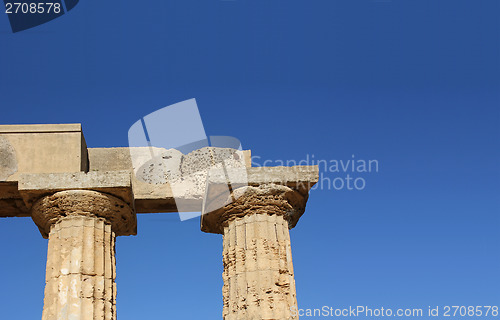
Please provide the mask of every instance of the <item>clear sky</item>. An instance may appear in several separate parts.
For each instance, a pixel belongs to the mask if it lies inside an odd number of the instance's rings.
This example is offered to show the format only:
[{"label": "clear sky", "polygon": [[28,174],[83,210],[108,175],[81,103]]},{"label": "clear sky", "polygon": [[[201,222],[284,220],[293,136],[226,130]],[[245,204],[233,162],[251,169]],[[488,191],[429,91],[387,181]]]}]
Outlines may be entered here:
[{"label": "clear sky", "polygon": [[[349,174],[367,182],[364,190],[335,190],[324,185],[311,192],[306,212],[291,235],[299,308],[366,306],[388,308],[457,305],[500,305],[500,1],[423,0],[405,1],[315,0],[311,1],[251,0],[217,1],[213,0],[81,1],[70,13],[33,29],[12,34],[5,13],[0,13],[0,98],[1,124],[58,123],[82,123],[88,147],[127,146],[127,131],[134,122],[159,108],[196,97],[207,135],[233,135],[262,162],[312,159],[345,161],[355,159],[378,160],[378,172]],[[201,233],[198,219],[181,222],[176,214],[142,214],[138,219],[138,236],[117,239],[118,319],[222,319],[222,236]],[[0,319],[40,319],[42,310],[47,243],[29,218],[0,219]],[[324,179],[346,178],[346,172],[320,171]]]}]

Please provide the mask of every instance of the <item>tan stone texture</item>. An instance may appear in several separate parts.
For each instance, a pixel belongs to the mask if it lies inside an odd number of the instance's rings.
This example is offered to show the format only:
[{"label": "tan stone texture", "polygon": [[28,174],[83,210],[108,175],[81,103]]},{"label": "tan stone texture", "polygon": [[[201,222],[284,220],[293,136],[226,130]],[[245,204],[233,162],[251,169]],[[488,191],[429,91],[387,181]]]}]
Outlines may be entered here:
[{"label": "tan stone texture", "polygon": [[132,209],[123,201],[115,197],[94,191],[82,190],[70,190],[59,192],[42,198],[35,203],[32,208],[32,218],[43,234],[47,231],[49,240],[46,274],[46,281],[44,305],[42,320],[116,320],[115,247],[115,234],[128,234],[131,228],[135,228],[136,222]]},{"label": "tan stone texture", "polygon": [[109,320],[116,319],[116,302],[115,267],[115,234],[111,229],[111,225],[101,218],[74,215],[61,218],[51,229],[49,238],[44,305],[42,320]]},{"label": "tan stone texture", "polygon": [[303,193],[286,186],[273,184],[264,184],[260,186],[248,186],[239,188],[235,190],[228,195],[224,193],[221,196],[228,198],[220,201],[228,204],[216,210],[209,212],[204,212],[201,219],[202,227],[202,231],[213,233],[223,233],[224,228],[233,220],[251,213],[258,213],[270,215],[284,215],[286,220],[290,223],[290,228],[295,226],[299,218],[304,212],[308,197],[308,193]]},{"label": "tan stone texture", "polygon": [[63,124],[59,125],[12,125],[0,126],[0,217],[32,217],[43,237],[49,238],[44,307],[42,320],[116,320],[115,249],[115,236],[137,234],[136,212],[145,213],[187,211],[202,211],[200,225],[203,232],[223,234],[223,319],[228,320],[270,320],[299,319],[290,315],[290,308],[297,305],[289,232],[297,223],[304,212],[310,188],[319,180],[318,166],[270,167],[251,167],[251,151],[239,151],[234,149],[207,147],[185,154],[177,150],[150,147],[130,148],[87,148],[80,124]]},{"label": "tan stone texture", "polygon": [[114,232],[118,235],[127,235],[136,234],[136,228],[137,224],[135,215],[129,206],[125,202],[118,198],[107,194],[88,190],[70,190],[58,192],[42,198],[35,202],[31,211],[32,219],[39,228],[43,236],[46,238],[51,228],[61,217],[82,215],[87,216],[104,218],[112,227]]},{"label": "tan stone texture", "polygon": [[291,315],[290,308],[297,305],[289,232],[289,223],[288,218],[293,210],[303,210],[306,200],[303,195],[285,186],[271,185],[264,185],[260,187],[246,187],[235,190],[232,194],[238,198],[232,203],[220,209],[224,212],[220,216],[219,224],[223,230],[223,263],[224,267],[223,276],[224,283],[223,290],[223,320],[229,320],[271,320],[299,319]]},{"label": "tan stone texture", "polygon": [[224,267],[223,278],[224,282],[223,291],[223,319],[227,320],[282,319],[298,319],[298,317],[291,317],[290,308],[297,305],[288,224],[282,215],[250,214],[234,220],[224,229],[223,244],[223,261]]},{"label": "tan stone texture", "polygon": [[[10,146],[14,151],[17,170],[7,177],[1,177],[1,180],[16,181],[20,173],[44,173],[88,171],[88,161],[87,148],[82,131],[81,124],[46,124],[44,125],[0,125],[0,135],[4,141],[8,141]],[[0,149],[7,147],[3,144],[0,144]]]}]

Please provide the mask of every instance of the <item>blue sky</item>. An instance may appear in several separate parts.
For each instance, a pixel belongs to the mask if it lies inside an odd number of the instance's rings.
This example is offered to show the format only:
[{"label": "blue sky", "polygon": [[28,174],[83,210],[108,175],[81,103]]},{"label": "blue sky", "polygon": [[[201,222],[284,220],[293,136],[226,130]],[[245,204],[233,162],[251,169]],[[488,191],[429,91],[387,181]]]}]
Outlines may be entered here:
[{"label": "blue sky", "polygon": [[[127,146],[127,129],[140,118],[160,108],[190,98],[196,98],[207,134],[235,136],[260,159],[300,161],[308,156],[326,160],[377,159],[380,171],[357,175],[367,180],[364,191],[318,188],[311,193],[305,215],[291,234],[299,308],[364,306],[389,308],[458,305],[497,305],[500,300],[500,18],[500,1],[393,1],[327,0],[302,1],[258,0],[210,1],[176,0],[97,2],[82,0],[70,13],[38,27],[12,35],[6,14],[0,14],[0,103],[2,124],[46,123],[82,123],[88,147]],[[118,319],[220,319],[222,310],[222,236],[201,233],[198,219],[181,222],[176,214],[142,214],[138,219],[138,236],[117,239]],[[0,219],[1,319],[32,319],[41,318],[47,243],[29,218]],[[345,173],[321,172],[327,178],[345,177]]]}]

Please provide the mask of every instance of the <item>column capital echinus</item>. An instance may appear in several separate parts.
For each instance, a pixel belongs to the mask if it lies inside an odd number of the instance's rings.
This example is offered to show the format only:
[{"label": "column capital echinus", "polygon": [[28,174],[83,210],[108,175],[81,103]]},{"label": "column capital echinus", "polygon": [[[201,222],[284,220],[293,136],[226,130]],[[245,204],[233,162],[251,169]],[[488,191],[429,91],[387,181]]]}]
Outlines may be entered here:
[{"label": "column capital echinus", "polygon": [[31,209],[32,219],[38,227],[43,237],[48,239],[51,227],[66,217],[74,217],[78,216],[93,217],[104,220],[106,223],[111,225],[111,229],[117,236],[134,235],[136,234],[137,223],[135,214],[132,208],[124,201],[114,196],[100,192],[88,190],[67,190],[54,193],[39,199],[34,203]]},{"label": "column capital echinus", "polygon": [[295,226],[305,210],[308,194],[297,191],[287,186],[274,184],[265,184],[257,186],[246,186],[235,189],[228,195],[226,195],[227,199],[218,199],[227,204],[213,211],[203,214],[202,230],[206,232],[224,234],[224,228],[228,226],[230,222],[248,215],[258,214],[282,216],[288,223],[288,228],[291,229]]}]

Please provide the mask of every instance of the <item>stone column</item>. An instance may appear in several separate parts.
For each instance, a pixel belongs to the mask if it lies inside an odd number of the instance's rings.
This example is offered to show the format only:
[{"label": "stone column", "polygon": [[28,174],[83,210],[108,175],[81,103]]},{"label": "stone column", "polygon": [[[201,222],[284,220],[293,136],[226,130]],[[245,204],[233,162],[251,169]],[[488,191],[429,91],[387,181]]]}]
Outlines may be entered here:
[{"label": "stone column", "polygon": [[299,319],[291,315],[290,308],[297,306],[296,294],[289,233],[289,228],[293,227],[304,210],[307,196],[295,191],[288,187],[279,185],[262,185],[258,187],[246,186],[233,191],[227,205],[209,214],[211,219],[216,219],[216,229],[203,231],[223,234],[223,263],[224,267],[223,276],[224,283],[223,290],[223,319],[228,320],[283,319]]},{"label": "stone column", "polygon": [[44,237],[49,238],[44,305],[42,320],[109,320],[116,319],[115,248],[115,236],[133,233],[136,225],[136,219],[132,209],[122,200],[110,195],[93,191],[81,190],[71,190],[58,192],[40,199],[32,206],[32,217]]}]

